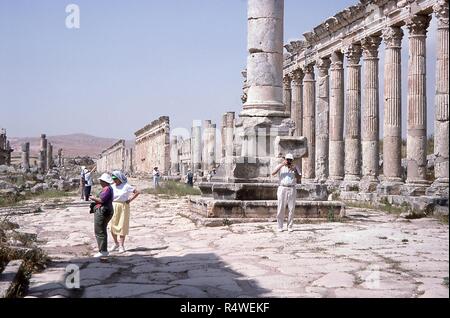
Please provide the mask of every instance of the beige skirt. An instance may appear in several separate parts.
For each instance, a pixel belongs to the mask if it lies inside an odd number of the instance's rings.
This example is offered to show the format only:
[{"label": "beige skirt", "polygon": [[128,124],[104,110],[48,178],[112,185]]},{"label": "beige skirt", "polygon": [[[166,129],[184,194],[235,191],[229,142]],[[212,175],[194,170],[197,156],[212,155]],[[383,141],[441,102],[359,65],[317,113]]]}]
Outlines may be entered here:
[{"label": "beige skirt", "polygon": [[114,213],[110,223],[111,232],[116,235],[124,236],[128,235],[129,231],[130,206],[129,204],[120,202],[113,202]]}]

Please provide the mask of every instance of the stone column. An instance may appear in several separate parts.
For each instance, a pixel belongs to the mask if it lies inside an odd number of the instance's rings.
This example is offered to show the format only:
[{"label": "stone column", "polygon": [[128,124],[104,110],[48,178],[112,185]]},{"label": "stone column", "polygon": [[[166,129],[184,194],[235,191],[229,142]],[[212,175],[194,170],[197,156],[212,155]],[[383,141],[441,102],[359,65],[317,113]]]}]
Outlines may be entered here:
[{"label": "stone column", "polygon": [[248,0],[248,45],[247,76],[248,96],[241,116],[285,116],[285,107],[282,98],[283,60],[283,36],[284,0]]},{"label": "stone column", "polygon": [[195,125],[192,128],[192,157],[193,173],[198,173],[198,171],[202,169],[202,141],[201,126],[193,124]]},{"label": "stone column", "polygon": [[46,155],[47,163],[46,165],[48,170],[50,170],[53,166],[53,145],[50,143],[48,143],[47,148],[47,153]]},{"label": "stone column", "polygon": [[176,135],[172,135],[170,139],[170,143],[171,147],[170,151],[171,169],[170,168],[171,174],[171,175],[176,176],[174,175],[179,175],[180,171],[179,166],[179,159],[178,142],[178,138]]},{"label": "stone column", "polygon": [[291,84],[292,80],[289,74],[288,74],[284,76],[283,81],[283,89],[284,87],[283,94],[283,102],[285,106],[285,112],[290,115],[291,114],[292,94]]},{"label": "stone column", "polygon": [[291,119],[296,123],[295,134],[297,136],[302,136],[303,132],[303,81],[304,75],[303,71],[299,68],[294,71],[291,76],[292,80],[291,85],[291,95],[292,99],[291,104]]},{"label": "stone column", "polygon": [[38,171],[40,174],[44,174],[46,170],[45,166],[46,166],[45,154],[44,150],[40,150],[38,156]]},{"label": "stone column", "polygon": [[407,21],[407,27],[409,31],[409,54],[408,77],[408,98],[407,103],[408,107],[407,126],[407,183],[414,185],[423,185],[427,184],[426,177],[427,162],[426,157],[427,135],[426,118],[427,113],[426,96],[426,36],[427,30],[432,16],[420,15],[415,15]]},{"label": "stone column", "polygon": [[365,192],[372,192],[376,190],[376,183],[378,182],[379,170],[379,82],[378,78],[379,74],[378,70],[379,66],[378,49],[382,39],[378,36],[371,36],[362,40],[363,59],[364,67],[364,97],[362,117],[362,162],[363,188]]},{"label": "stone column", "polygon": [[211,124],[207,130],[208,130],[207,137],[206,161],[207,165],[207,170],[209,171],[215,168],[216,162],[216,128],[217,130],[216,124]]},{"label": "stone column", "polygon": [[331,57],[331,64],[330,75],[331,79],[330,96],[330,115],[329,124],[330,138],[329,153],[330,157],[329,164],[329,173],[331,182],[338,182],[344,180],[344,136],[343,138],[344,130],[344,79],[343,56],[342,52],[334,52]]},{"label": "stone column", "polygon": [[30,144],[31,143],[27,142],[23,144],[22,144],[21,148],[22,152],[21,156],[22,162],[21,166],[23,172],[29,172],[30,170],[30,164],[29,160],[30,150]]},{"label": "stone column", "polygon": [[437,35],[437,49],[436,72],[436,85],[435,108],[435,121],[434,152],[436,157],[435,162],[435,179],[434,187],[438,186],[445,189],[448,197],[449,175],[449,5],[448,1],[439,0],[433,8],[438,22]]},{"label": "stone column", "polygon": [[62,167],[63,166],[62,161],[62,155],[63,149],[58,149],[58,167]]},{"label": "stone column", "polygon": [[205,120],[204,122],[202,136],[202,170],[207,173],[208,168],[207,157],[208,159],[209,137],[210,129],[212,122],[211,120]]},{"label": "stone column", "polygon": [[222,115],[222,119],[221,136],[221,155],[222,161],[224,160],[226,151],[226,138],[227,120],[227,113],[225,113]]},{"label": "stone column", "polygon": [[346,51],[348,76],[347,86],[345,118],[345,176],[344,180],[349,183],[352,189],[354,185],[353,182],[360,180],[361,172],[361,68],[359,63],[362,53],[361,44],[351,44]]},{"label": "stone column", "polygon": [[329,174],[329,70],[331,62],[330,57],[320,58],[317,63],[318,73],[318,83],[317,106],[317,122],[316,159],[316,178],[318,182],[323,183],[327,181]]},{"label": "stone column", "polygon": [[8,139],[6,142],[6,165],[9,166],[11,165],[11,153],[14,151],[11,149],[10,142]]},{"label": "stone column", "polygon": [[315,86],[316,84],[314,70],[315,61],[313,63],[306,65],[304,69],[305,74],[304,81],[304,87],[303,130],[303,136],[307,138],[308,155],[302,159],[303,179],[306,182],[314,181],[315,175],[315,110],[316,106]]},{"label": "stone column", "polygon": [[383,149],[383,172],[386,183],[398,183],[402,182],[401,149],[402,145],[401,130],[402,115],[401,98],[402,94],[401,89],[401,46],[403,35],[402,27],[395,26],[387,27],[383,32],[383,39],[385,43],[384,87],[384,126]]},{"label": "stone column", "polygon": [[41,134],[40,145],[40,150],[42,153],[40,156],[39,161],[39,165],[42,172],[43,174],[47,169],[47,141],[46,136],[45,134]]},{"label": "stone column", "polygon": [[234,131],[235,117],[235,113],[233,112],[227,112],[226,115],[226,121],[225,142],[225,157],[228,158],[234,156]]}]

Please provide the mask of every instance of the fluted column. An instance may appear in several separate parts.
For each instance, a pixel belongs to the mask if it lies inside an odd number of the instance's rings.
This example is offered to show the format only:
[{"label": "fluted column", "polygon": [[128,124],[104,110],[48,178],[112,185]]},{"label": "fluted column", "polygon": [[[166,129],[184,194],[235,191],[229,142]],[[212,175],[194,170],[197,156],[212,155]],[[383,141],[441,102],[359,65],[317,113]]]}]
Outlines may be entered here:
[{"label": "fluted column", "polygon": [[401,46],[403,35],[401,27],[395,26],[385,28],[383,32],[383,38],[385,45],[384,85],[384,127],[383,131],[384,135],[383,140],[383,173],[386,182],[402,182],[401,152],[402,141],[401,134],[401,116],[402,112],[401,101]]},{"label": "fluted column", "polygon": [[322,183],[326,182],[329,174],[329,119],[329,70],[331,62],[330,57],[319,59],[317,63],[318,73],[318,83],[317,106],[317,129],[316,152],[316,160],[315,164],[316,168],[316,177],[317,181]]},{"label": "fluted column", "polygon": [[308,153],[307,157],[304,157],[302,161],[303,173],[303,178],[305,182],[314,181],[315,175],[315,104],[315,83],[316,85],[314,70],[314,62],[305,66],[304,71],[305,75],[303,83],[304,83],[303,128],[303,136],[307,138]]},{"label": "fluted column", "polygon": [[437,21],[437,49],[436,72],[436,85],[435,108],[435,125],[434,152],[436,156],[435,163],[435,173],[436,183],[448,188],[449,176],[449,5],[448,1],[439,0],[433,7]]},{"label": "fluted column", "polygon": [[346,122],[345,127],[345,176],[344,180],[349,181],[359,181],[361,174],[361,91],[361,67],[359,64],[362,52],[360,44],[351,44],[346,52],[348,76],[347,86],[345,118]]},{"label": "fluted column", "polygon": [[343,56],[341,52],[334,52],[331,57],[331,64],[330,75],[331,79],[330,96],[330,109],[329,130],[330,134],[329,149],[329,154],[330,158],[329,163],[329,173],[331,181],[341,181],[344,177],[344,139],[343,135],[344,131],[344,79]]},{"label": "fluted column", "polygon": [[198,171],[202,169],[202,141],[201,126],[195,124],[192,128],[192,161],[193,169],[192,169],[194,173],[198,173]]},{"label": "fluted column", "polygon": [[426,115],[427,104],[426,103],[426,36],[427,30],[432,16],[420,15],[415,15],[407,21],[407,27],[409,31],[409,53],[408,76],[408,98],[407,103],[408,107],[407,126],[407,183],[414,184],[426,184],[426,170],[427,166],[426,153],[427,138]]},{"label": "fluted column", "polygon": [[303,91],[303,82],[304,74],[301,69],[296,69],[291,76],[292,80],[291,85],[292,90],[291,94],[292,98],[291,107],[291,119],[295,122],[296,126],[295,133],[296,136],[301,136],[303,133]]},{"label": "fluted column", "polygon": [[292,80],[290,76],[289,75],[285,75],[283,79],[283,102],[285,106],[285,110],[287,114],[290,114],[291,112],[292,92],[291,87],[291,82]]},{"label": "fluted column", "polygon": [[371,36],[362,40],[364,71],[364,97],[362,117],[362,173],[364,181],[373,182],[377,182],[379,173],[379,82],[378,78],[379,74],[378,65],[379,61],[378,54],[378,49],[381,42],[381,38],[377,36]]},{"label": "fluted column", "polygon": [[285,111],[282,96],[283,60],[284,8],[284,0],[248,0],[248,46],[247,77],[248,95],[241,116],[281,116],[285,115]]},{"label": "fluted column", "polygon": [[170,153],[171,167],[170,172],[171,170],[171,175],[179,175],[180,171],[179,166],[179,159],[178,142],[178,138],[175,134],[170,137],[170,147],[171,145]]}]

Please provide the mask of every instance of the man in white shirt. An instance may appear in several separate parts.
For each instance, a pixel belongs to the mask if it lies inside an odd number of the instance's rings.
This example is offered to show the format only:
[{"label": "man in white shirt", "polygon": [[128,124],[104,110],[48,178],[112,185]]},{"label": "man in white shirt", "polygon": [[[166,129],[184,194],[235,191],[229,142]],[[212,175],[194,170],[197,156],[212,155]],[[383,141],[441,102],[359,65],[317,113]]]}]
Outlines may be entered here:
[{"label": "man in white shirt", "polygon": [[85,187],[84,189],[85,201],[89,201],[93,184],[93,173],[96,169],[96,167],[94,167],[94,168],[90,170],[86,169],[84,171]]},{"label": "man in white shirt", "polygon": [[158,167],[154,167],[153,172],[153,187],[156,188],[154,189],[159,188],[159,181],[161,176],[159,171]]},{"label": "man in white shirt", "polygon": [[283,225],[285,214],[286,204],[289,210],[288,221],[288,230],[290,233],[293,229],[293,223],[296,201],[296,184],[301,182],[301,174],[297,166],[293,162],[294,158],[292,154],[287,154],[283,163],[277,166],[277,167],[272,174],[274,176],[278,174],[279,176],[279,185],[277,193],[278,204],[277,219],[279,232],[283,232]]}]

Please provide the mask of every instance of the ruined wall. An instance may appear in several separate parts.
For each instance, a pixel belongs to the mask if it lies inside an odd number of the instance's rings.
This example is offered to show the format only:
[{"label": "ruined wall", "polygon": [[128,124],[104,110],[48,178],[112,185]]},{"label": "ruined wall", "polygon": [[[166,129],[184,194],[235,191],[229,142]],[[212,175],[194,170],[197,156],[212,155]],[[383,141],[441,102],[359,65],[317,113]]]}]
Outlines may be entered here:
[{"label": "ruined wall", "polygon": [[163,116],[143,128],[139,130],[135,133],[136,139],[135,150],[134,167],[136,173],[150,173],[156,165],[162,174],[167,175],[170,168],[170,126],[169,117]]},{"label": "ruined wall", "polygon": [[126,149],[125,140],[119,140],[119,141],[101,153],[100,157],[97,161],[97,171],[101,173],[106,172],[110,173],[114,170],[121,170],[127,173],[133,173],[132,160],[132,149]]}]

